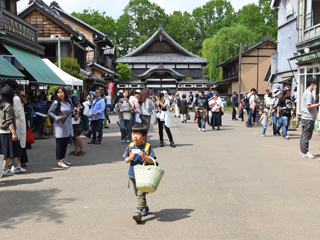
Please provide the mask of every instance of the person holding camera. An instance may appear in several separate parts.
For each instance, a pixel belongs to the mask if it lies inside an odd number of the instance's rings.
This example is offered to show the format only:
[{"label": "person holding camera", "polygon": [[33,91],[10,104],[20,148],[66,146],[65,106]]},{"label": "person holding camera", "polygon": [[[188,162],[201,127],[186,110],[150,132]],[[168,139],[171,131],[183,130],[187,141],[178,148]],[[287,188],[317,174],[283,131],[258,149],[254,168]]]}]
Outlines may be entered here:
[{"label": "person holding camera", "polygon": [[130,102],[128,98],[129,94],[128,90],[124,90],[123,93],[123,98],[120,98],[115,106],[116,110],[119,110],[120,114],[120,123],[121,139],[123,143],[126,142],[131,142],[131,127],[132,129],[133,121],[131,111],[135,105],[131,102]]},{"label": "person holding camera", "polygon": [[[48,112],[49,116],[54,120],[53,129],[54,127],[54,135],[56,139],[56,158],[58,161],[58,167],[63,168],[68,168],[72,164],[65,160],[66,152],[70,136],[73,136],[72,117],[73,110],[71,101],[68,97],[68,91],[63,87],[61,86],[56,89],[55,94],[56,99],[52,104]],[[77,109],[77,113],[81,112]]]},{"label": "person holding camera", "polygon": [[[70,155],[80,156],[84,154],[85,154],[82,141],[80,137],[82,131],[82,127],[81,123],[82,119],[81,119],[79,114],[77,113],[73,116],[72,117],[72,124],[74,135],[73,139],[74,141],[75,150],[70,152],[69,156]],[[67,86],[66,89],[68,93],[68,98],[71,99],[71,104],[72,102],[73,107],[80,108],[81,106],[78,97],[73,94],[73,91],[71,87]]]}]

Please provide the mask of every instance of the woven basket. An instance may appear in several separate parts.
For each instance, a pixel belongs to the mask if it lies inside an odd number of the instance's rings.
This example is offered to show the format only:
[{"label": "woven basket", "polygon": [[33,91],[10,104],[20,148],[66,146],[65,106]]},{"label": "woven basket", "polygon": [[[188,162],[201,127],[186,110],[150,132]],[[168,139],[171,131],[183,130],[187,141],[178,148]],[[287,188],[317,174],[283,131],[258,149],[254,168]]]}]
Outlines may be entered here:
[{"label": "woven basket", "polygon": [[135,165],[134,168],[135,177],[136,185],[137,189],[143,192],[145,192],[152,193],[156,191],[159,184],[164,174],[164,170],[159,167],[157,167],[154,159],[152,158],[153,162],[154,160],[154,165],[147,165],[146,167],[146,160],[143,165]]}]

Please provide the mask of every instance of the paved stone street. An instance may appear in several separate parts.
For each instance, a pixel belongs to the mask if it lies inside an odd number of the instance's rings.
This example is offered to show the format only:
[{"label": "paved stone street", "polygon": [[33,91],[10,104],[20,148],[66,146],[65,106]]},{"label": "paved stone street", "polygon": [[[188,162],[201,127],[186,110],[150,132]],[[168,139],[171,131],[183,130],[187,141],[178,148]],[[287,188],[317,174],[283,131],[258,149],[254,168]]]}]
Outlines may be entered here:
[{"label": "paved stone street", "polygon": [[[56,167],[54,138],[37,141],[32,150],[28,150],[29,162],[27,174],[18,174],[0,179],[0,233],[1,239],[186,239],[319,239],[320,213],[320,205],[318,201],[320,190],[319,135],[313,135],[310,151],[318,157],[313,160],[299,158],[299,132],[290,132],[291,140],[287,141],[280,137],[271,137],[272,129],[268,128],[266,138],[261,137],[261,126],[247,129],[242,122],[231,121],[231,115],[224,115],[222,131],[214,131],[208,128],[206,133],[199,132],[196,125],[193,121],[183,124],[172,116],[171,128],[177,148],[170,148],[167,140],[163,149],[159,147],[157,126],[152,126],[150,138],[161,166],[166,172],[156,193],[146,195],[151,212],[139,226],[131,218],[135,211],[136,201],[132,187],[128,188],[128,172],[129,165],[124,162],[122,156],[127,144],[121,143],[119,129],[115,122],[116,117],[112,115],[110,129],[104,129],[104,137],[102,145],[87,145],[88,138],[83,138],[86,152],[85,156],[68,156],[67,160],[74,164],[69,170],[61,170]],[[74,147],[68,146],[68,153]]]}]

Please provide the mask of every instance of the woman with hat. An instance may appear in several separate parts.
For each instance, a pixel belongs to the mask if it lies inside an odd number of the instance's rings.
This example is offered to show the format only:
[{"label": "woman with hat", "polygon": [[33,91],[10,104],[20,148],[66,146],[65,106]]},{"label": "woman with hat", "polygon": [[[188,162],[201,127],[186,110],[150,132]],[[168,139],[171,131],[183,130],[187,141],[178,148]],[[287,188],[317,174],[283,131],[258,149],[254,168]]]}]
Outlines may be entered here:
[{"label": "woman with hat", "polygon": [[273,93],[273,98],[270,99],[270,109],[269,114],[272,115],[273,127],[273,136],[280,135],[279,131],[282,125],[282,121],[280,117],[279,119],[279,124],[277,128],[277,124],[278,120],[277,115],[277,108],[279,101],[280,96],[281,94],[281,90],[279,89],[275,89]]},{"label": "woman with hat", "polygon": [[5,83],[6,83],[6,85],[11,87],[15,92],[15,94],[13,100],[13,107],[15,114],[15,123],[17,136],[20,142],[21,147],[22,151],[22,154],[20,158],[20,162],[22,167],[26,167],[26,162],[27,164],[28,160],[26,148],[26,132],[27,134],[26,121],[24,107],[22,101],[24,101],[23,97],[22,96],[18,87],[18,83],[13,79],[7,79]]},{"label": "woman with hat", "polygon": [[[12,88],[8,86],[6,86],[1,89],[0,106],[0,154],[4,155],[3,173],[4,175],[11,174],[18,172],[25,172],[26,170],[20,167],[17,163],[18,159],[22,154],[20,143],[16,132],[16,128],[15,113],[13,107],[14,102],[13,100],[14,96],[14,92]],[[8,169],[9,162],[12,157],[13,164],[12,168]]]}]

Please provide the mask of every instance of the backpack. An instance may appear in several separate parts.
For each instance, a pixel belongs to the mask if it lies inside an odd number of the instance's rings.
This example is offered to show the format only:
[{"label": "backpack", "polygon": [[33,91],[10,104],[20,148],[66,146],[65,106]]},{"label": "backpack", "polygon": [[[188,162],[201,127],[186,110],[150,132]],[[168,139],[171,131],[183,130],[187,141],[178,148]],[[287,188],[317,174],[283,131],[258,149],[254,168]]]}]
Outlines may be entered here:
[{"label": "backpack", "polygon": [[179,96],[177,99],[177,105],[180,109],[181,105],[181,102]]},{"label": "backpack", "polygon": [[243,109],[244,109],[248,110],[250,106],[250,101],[249,103],[250,98],[252,95],[252,93],[249,97],[247,96],[244,98],[243,103]]},{"label": "backpack", "polygon": [[[147,143],[146,142],[144,151],[147,156],[149,156],[150,145],[151,147],[150,143]],[[135,144],[136,143],[132,142],[129,144],[129,155],[131,155],[132,150]],[[144,162],[144,159],[143,160]]]}]

